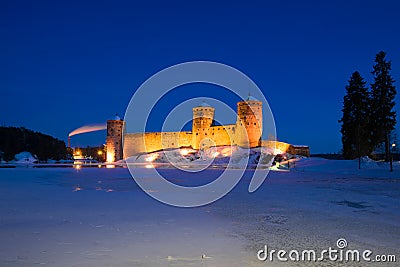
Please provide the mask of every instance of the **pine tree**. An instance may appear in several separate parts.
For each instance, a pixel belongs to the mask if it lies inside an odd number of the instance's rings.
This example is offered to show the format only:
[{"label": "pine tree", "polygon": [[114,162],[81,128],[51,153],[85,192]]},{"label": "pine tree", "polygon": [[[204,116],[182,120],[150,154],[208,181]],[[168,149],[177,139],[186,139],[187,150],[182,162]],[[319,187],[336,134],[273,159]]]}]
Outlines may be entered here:
[{"label": "pine tree", "polygon": [[393,110],[395,105],[394,99],[396,95],[396,90],[394,84],[394,79],[390,76],[391,62],[385,60],[386,53],[382,51],[376,55],[372,73],[374,76],[374,82],[371,86],[371,107],[372,117],[371,124],[373,127],[371,128],[373,144],[375,148],[384,143],[385,151],[385,160],[389,162],[390,148],[390,136],[396,125],[396,112]]},{"label": "pine tree", "polygon": [[371,137],[369,128],[370,108],[369,92],[365,85],[366,83],[360,73],[356,71],[352,75],[346,88],[346,94],[344,97],[342,113],[343,112],[342,119],[338,122],[342,124],[341,128],[343,149],[343,154],[344,158],[349,159],[359,158],[362,156],[369,155],[372,151]]}]

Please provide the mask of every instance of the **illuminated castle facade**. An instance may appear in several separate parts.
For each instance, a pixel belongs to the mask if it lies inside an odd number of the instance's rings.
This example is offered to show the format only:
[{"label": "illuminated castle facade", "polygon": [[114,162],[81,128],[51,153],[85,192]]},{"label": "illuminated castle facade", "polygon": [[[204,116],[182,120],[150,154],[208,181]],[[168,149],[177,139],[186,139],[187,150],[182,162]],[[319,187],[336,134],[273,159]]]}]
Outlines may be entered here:
[{"label": "illuminated castle facade", "polygon": [[[204,102],[199,106],[193,108],[192,131],[170,132],[130,133],[126,133],[124,137],[124,149],[122,146],[122,141],[123,121],[118,117],[112,120],[107,120],[107,138],[106,142],[107,150],[107,162],[112,162],[135,155],[173,148],[188,147],[199,150],[214,146],[229,146],[236,145],[242,147],[251,148],[261,146],[271,146],[270,141],[262,141],[262,102],[250,96],[247,100],[238,102],[237,105],[237,119],[235,124],[220,126],[214,126],[214,115],[215,109]],[[274,142],[273,146],[280,146],[285,151],[290,150],[290,145],[285,143],[278,142]]]}]

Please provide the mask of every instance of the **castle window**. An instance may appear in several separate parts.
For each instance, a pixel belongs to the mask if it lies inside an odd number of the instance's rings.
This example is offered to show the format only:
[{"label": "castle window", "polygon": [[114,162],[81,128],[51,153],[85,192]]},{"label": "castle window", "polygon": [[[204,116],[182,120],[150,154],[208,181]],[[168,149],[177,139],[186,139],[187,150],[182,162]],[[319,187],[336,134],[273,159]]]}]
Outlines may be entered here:
[{"label": "castle window", "polygon": [[198,135],[198,133],[195,134]]},{"label": "castle window", "polygon": [[253,124],[256,125],[256,123]]}]

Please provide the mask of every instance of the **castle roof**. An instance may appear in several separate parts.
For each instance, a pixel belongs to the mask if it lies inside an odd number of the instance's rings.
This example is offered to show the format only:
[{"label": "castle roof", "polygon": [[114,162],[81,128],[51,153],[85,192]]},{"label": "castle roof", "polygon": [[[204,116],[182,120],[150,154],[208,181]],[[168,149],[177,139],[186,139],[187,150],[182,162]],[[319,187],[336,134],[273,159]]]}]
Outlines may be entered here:
[{"label": "castle roof", "polygon": [[198,106],[201,107],[211,107],[211,105],[210,105],[204,101],[202,101],[202,103]]},{"label": "castle roof", "polygon": [[245,100],[248,101],[261,101],[257,99],[249,94],[247,99]]},{"label": "castle roof", "polygon": [[112,120],[122,120],[118,115],[117,113],[113,118],[109,119]]}]

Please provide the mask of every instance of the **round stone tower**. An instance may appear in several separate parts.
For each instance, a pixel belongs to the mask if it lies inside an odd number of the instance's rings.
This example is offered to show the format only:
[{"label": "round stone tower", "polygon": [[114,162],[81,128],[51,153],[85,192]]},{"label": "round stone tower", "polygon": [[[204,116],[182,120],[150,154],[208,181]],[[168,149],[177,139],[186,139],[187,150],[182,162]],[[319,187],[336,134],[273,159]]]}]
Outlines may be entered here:
[{"label": "round stone tower", "polygon": [[122,139],[123,123],[124,123],[122,119],[116,115],[114,119],[107,120],[107,127],[106,148],[107,152],[106,159],[107,162],[114,162],[119,160],[123,158]]},{"label": "round stone tower", "polygon": [[262,131],[262,102],[249,95],[249,97],[245,101],[241,101],[237,103],[238,107],[238,111],[237,129],[237,145],[244,147],[255,147],[260,146]]},{"label": "round stone tower", "polygon": [[193,112],[192,135],[192,145],[193,149],[198,149],[202,148],[200,144],[204,144],[208,140],[210,140],[210,127],[212,126],[214,118],[214,113],[215,109],[206,103],[204,101],[201,105],[193,108]]}]

